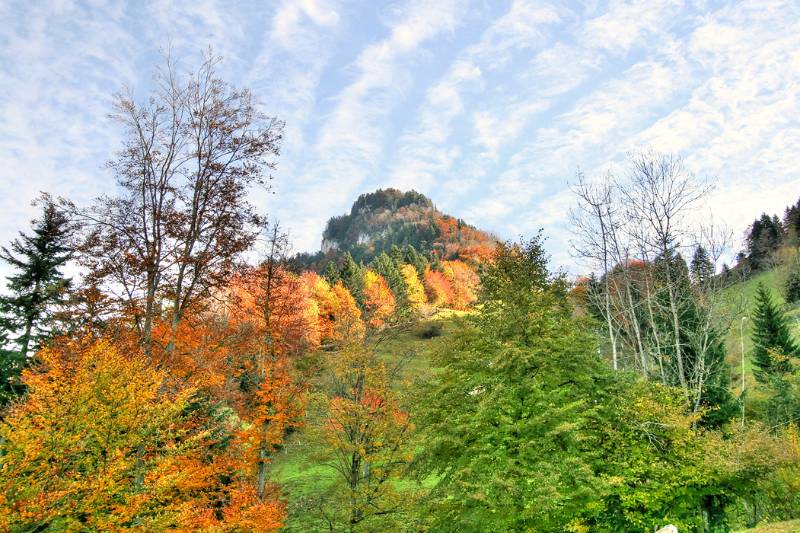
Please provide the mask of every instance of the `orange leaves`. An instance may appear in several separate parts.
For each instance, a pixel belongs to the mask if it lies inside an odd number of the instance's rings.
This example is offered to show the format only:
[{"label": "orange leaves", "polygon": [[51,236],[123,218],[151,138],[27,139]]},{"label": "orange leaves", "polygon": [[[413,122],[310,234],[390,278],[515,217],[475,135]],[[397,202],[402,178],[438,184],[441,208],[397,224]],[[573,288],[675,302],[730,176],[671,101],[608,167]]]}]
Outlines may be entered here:
[{"label": "orange leaves", "polygon": [[[165,530],[266,531],[278,529],[286,512],[275,491],[258,500],[252,497],[255,487],[244,460],[254,447],[245,439],[235,439],[236,427],[242,427],[234,414],[220,411],[192,388],[180,388],[166,370],[158,369],[149,358],[132,349],[125,353],[107,341],[86,339],[64,342],[40,353],[42,370],[26,373],[25,379],[30,391],[26,401],[12,407],[0,428],[3,458],[0,474],[0,491],[4,512],[0,518],[0,530]],[[275,425],[276,441],[297,413],[290,406],[288,373],[276,367],[257,394],[263,406],[257,414]]]},{"label": "orange leaves", "polygon": [[443,273],[429,268],[425,270],[424,277],[425,287],[427,295],[428,301],[433,307],[448,307],[452,303],[454,295],[452,286],[450,282]]},{"label": "orange leaves", "polygon": [[274,494],[270,494],[270,498],[263,500],[259,498],[256,490],[252,485],[244,484],[231,493],[230,501],[223,511],[226,526],[229,531],[242,531],[263,532],[278,531],[283,525],[283,518],[286,514],[285,504],[279,498],[278,490],[273,489]]},{"label": "orange leaves", "polygon": [[394,312],[395,306],[395,299],[385,279],[379,274],[371,270],[367,270],[364,274],[364,297],[370,325],[374,327],[380,327],[390,315]]},{"label": "orange leaves", "polygon": [[124,355],[106,341],[71,342],[40,353],[46,372],[28,372],[25,379],[29,389],[29,400],[13,407],[0,429],[4,455],[0,479],[8,510],[3,526],[12,529],[37,529],[43,526],[69,530],[78,527],[78,516],[85,522],[81,527],[96,530],[121,529],[139,523],[153,529],[172,527],[179,522],[190,492],[205,479],[205,470],[193,456],[192,445],[196,437],[183,426],[185,412],[192,390],[169,394],[163,390],[166,376],[139,353]]},{"label": "orange leaves", "polygon": [[461,310],[467,309],[476,299],[476,293],[479,283],[479,279],[476,273],[464,263],[460,261],[442,261],[442,270],[444,275],[450,283],[453,290],[453,295],[450,303],[453,308]]}]

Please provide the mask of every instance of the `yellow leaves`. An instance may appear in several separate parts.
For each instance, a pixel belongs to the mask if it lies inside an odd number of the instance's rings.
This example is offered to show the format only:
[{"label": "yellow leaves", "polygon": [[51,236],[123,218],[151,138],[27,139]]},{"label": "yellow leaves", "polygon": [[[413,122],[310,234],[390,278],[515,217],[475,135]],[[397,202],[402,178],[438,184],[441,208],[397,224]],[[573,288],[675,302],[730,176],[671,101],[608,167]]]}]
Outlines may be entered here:
[{"label": "yellow leaves", "polygon": [[[100,340],[86,344],[70,343],[58,348],[44,350],[40,355],[47,372],[28,372],[29,401],[14,407],[0,429],[3,445],[4,459],[0,482],[12,508],[26,510],[10,517],[10,523],[22,528],[59,521],[70,521],[70,517],[85,514],[91,529],[116,529],[155,503],[146,495],[164,492],[164,481],[152,474],[172,471],[171,445],[183,434],[181,413],[192,390],[171,394],[164,392],[165,375],[139,353],[122,354],[107,341]],[[190,470],[185,460],[179,465],[184,478]],[[175,483],[170,483],[170,493],[183,490]],[[133,482],[139,475],[144,481],[140,488]]]},{"label": "yellow leaves", "polygon": [[424,287],[414,266],[409,264],[404,264],[399,268],[405,282],[408,302],[411,308],[415,310],[420,310],[427,300]]}]

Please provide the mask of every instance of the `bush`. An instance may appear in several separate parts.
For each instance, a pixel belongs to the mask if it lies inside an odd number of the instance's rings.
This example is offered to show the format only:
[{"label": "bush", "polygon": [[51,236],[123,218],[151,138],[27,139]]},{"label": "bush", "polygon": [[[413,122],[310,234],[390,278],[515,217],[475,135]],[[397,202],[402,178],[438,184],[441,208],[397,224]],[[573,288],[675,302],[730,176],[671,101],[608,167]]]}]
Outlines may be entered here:
[{"label": "bush", "polygon": [[787,278],[785,285],[785,296],[788,303],[796,303],[800,302],[800,266],[795,266]]},{"label": "bush", "polygon": [[441,336],[442,334],[442,326],[439,322],[434,322],[428,324],[417,333],[418,337],[424,339],[429,339]]}]

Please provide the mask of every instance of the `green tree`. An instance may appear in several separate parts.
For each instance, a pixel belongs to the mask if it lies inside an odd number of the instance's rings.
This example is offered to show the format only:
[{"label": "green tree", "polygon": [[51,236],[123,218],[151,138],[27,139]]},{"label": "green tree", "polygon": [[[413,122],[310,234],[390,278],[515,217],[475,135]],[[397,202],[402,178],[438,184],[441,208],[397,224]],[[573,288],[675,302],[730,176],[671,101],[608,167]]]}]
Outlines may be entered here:
[{"label": "green tree", "polygon": [[341,280],[339,269],[336,264],[333,260],[328,262],[325,270],[323,276],[328,282],[329,284],[333,285]]},{"label": "green tree", "polygon": [[413,245],[409,244],[403,248],[403,262],[414,266],[417,270],[420,277],[424,276],[425,269],[428,265],[428,262],[424,256],[418,252],[416,248]]},{"label": "green tree", "polygon": [[436,481],[428,497],[429,506],[422,512],[431,531],[647,531],[670,522],[688,530],[726,527],[724,509],[737,483],[744,489],[750,472],[740,478],[725,469],[726,451],[720,433],[698,427],[699,414],[688,411],[682,390],[642,380],[633,373],[614,371],[598,356],[597,340],[588,325],[575,317],[565,297],[566,285],[561,276],[550,276],[539,239],[521,245],[501,247],[483,273],[480,312],[466,318],[459,334],[451,337],[434,359],[439,369],[422,389],[417,418],[422,434],[422,451],[416,461],[421,478]]},{"label": "green tree", "polygon": [[784,286],[786,301],[790,303],[795,303],[800,302],[800,265],[795,265],[787,279]]},{"label": "green tree", "polygon": [[373,269],[385,279],[397,302],[399,307],[405,307],[408,303],[406,283],[394,260],[387,253],[383,252],[373,260],[371,265]]},{"label": "green tree", "polygon": [[710,279],[714,276],[714,265],[707,252],[703,246],[698,246],[695,251],[690,264],[690,270],[693,281],[699,285],[703,286],[707,284]]},{"label": "green tree", "polygon": [[70,227],[67,217],[51,203],[46,202],[41,217],[33,221],[32,235],[20,232],[20,237],[12,242],[9,248],[3,246],[0,259],[17,271],[7,278],[7,287],[10,294],[0,297],[0,309],[2,313],[0,324],[4,338],[0,343],[3,348],[2,376],[3,386],[4,401],[8,401],[15,391],[19,391],[19,376],[31,352],[40,348],[53,334],[55,327],[55,314],[65,302],[65,297],[71,285],[71,280],[63,276],[61,270],[72,256],[68,242]]},{"label": "green tree", "polygon": [[769,382],[771,376],[783,374],[789,371],[791,367],[788,358],[797,357],[800,353],[797,345],[791,336],[787,317],[774,300],[766,287],[760,283],[756,291],[753,317],[752,343],[753,341],[752,360],[755,367],[754,373],[757,380],[763,383]]},{"label": "green tree", "polygon": [[362,266],[355,262],[350,252],[347,252],[344,257],[340,273],[340,278],[345,287],[349,290],[351,294],[360,306],[364,306],[364,279]]}]

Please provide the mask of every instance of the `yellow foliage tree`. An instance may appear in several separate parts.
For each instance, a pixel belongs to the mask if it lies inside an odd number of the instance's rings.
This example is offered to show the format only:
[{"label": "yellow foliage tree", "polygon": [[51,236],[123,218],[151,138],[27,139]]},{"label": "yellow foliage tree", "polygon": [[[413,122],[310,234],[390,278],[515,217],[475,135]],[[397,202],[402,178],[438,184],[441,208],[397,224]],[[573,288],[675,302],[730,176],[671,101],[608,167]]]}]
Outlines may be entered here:
[{"label": "yellow foliage tree", "polygon": [[413,265],[407,264],[401,265],[401,273],[406,285],[407,300],[410,307],[415,310],[420,310],[427,300],[425,293],[425,289],[419,277],[417,270]]}]

